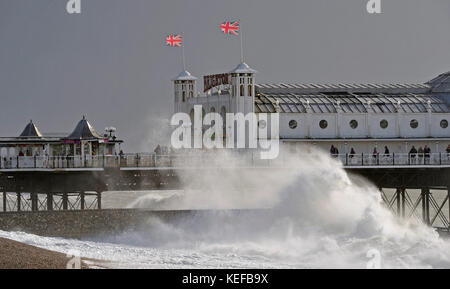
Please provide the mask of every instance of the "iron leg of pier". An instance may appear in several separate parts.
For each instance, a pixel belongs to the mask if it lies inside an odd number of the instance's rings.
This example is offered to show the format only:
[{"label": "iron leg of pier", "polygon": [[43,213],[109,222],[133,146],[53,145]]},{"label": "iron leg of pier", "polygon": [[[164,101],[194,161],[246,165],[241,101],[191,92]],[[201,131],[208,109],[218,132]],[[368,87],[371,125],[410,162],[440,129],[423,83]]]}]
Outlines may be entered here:
[{"label": "iron leg of pier", "polygon": [[31,194],[30,192],[31,204],[31,210],[34,211],[38,211],[38,197],[37,193],[33,192]]},{"label": "iron leg of pier", "polygon": [[401,216],[401,191],[398,187],[396,190],[396,196],[397,212],[397,216]]},{"label": "iron leg of pier", "polygon": [[422,220],[425,224],[425,217],[426,213],[425,204],[426,203],[425,200],[425,190],[423,189],[421,189],[421,193],[420,197],[421,196],[422,212]]},{"label": "iron leg of pier", "polygon": [[63,210],[68,210],[68,194],[67,192],[63,192],[62,199]]},{"label": "iron leg of pier", "polygon": [[402,190],[401,188],[401,193],[402,209],[402,218],[406,218],[406,189],[404,188]]},{"label": "iron leg of pier", "polygon": [[83,191],[81,192],[80,193],[80,209],[83,210],[85,209],[85,192]]},{"label": "iron leg of pier", "polygon": [[47,193],[47,209],[48,211],[52,211],[53,209],[53,194],[51,193]]},{"label": "iron leg of pier", "polygon": [[449,223],[448,227],[449,225],[448,229],[450,230],[450,188],[448,187],[447,186],[448,201],[449,210],[448,215],[448,225]]},{"label": "iron leg of pier", "polygon": [[19,192],[17,192],[17,211],[21,211],[21,193]]},{"label": "iron leg of pier", "polygon": [[431,195],[429,188],[428,190],[427,188],[425,197],[426,203],[426,223],[427,225],[431,225],[430,218],[430,193]]},{"label": "iron leg of pier", "polygon": [[448,215],[449,213],[448,217],[449,225],[449,231],[450,229],[450,188],[447,189],[448,197],[448,201],[449,211]]},{"label": "iron leg of pier", "polygon": [[101,192],[97,192],[97,202],[98,208],[100,211],[102,207],[102,203]]},{"label": "iron leg of pier", "polygon": [[6,212],[7,210],[7,193],[5,192],[3,192],[3,212]]},{"label": "iron leg of pier", "polygon": [[424,223],[428,225],[430,225],[429,208],[429,190],[427,189],[422,189],[421,192],[422,211],[422,218]]}]

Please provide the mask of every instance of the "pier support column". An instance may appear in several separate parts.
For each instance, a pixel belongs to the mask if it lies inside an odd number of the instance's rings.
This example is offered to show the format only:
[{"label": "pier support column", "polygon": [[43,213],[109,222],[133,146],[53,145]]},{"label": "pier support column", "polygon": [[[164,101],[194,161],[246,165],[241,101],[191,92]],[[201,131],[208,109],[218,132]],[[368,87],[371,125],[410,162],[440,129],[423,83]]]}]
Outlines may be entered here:
[{"label": "pier support column", "polygon": [[80,209],[83,210],[85,209],[85,192],[83,191],[81,192],[80,193]]},{"label": "pier support column", "polygon": [[62,196],[62,200],[63,210],[68,210],[68,194],[67,192],[63,192]]},{"label": "pier support column", "polygon": [[396,195],[397,212],[397,216],[401,216],[402,212],[401,211],[401,190],[398,188],[397,188],[395,193]]},{"label": "pier support column", "polygon": [[31,210],[34,211],[38,211],[38,197],[37,193],[33,192],[31,194],[30,192],[31,204]]},{"label": "pier support column", "polygon": [[426,223],[427,225],[431,225],[430,216],[430,194],[431,194],[429,189],[427,189],[426,192],[426,198],[425,196],[426,204]]},{"label": "pier support column", "polygon": [[426,220],[426,209],[425,205],[426,207],[425,194],[425,189],[421,189],[421,196],[422,212],[422,220],[425,224]]},{"label": "pier support column", "polygon": [[447,190],[448,194],[448,199],[449,213],[448,217],[449,225],[449,230],[450,228],[450,189],[448,186]]},{"label": "pier support column", "polygon": [[21,192],[17,192],[16,195],[17,193],[17,211],[20,212],[21,210]]},{"label": "pier support column", "polygon": [[421,192],[422,211],[422,218],[424,223],[428,225],[430,225],[430,216],[429,212],[430,206],[429,208],[430,202],[429,200],[430,196],[429,197],[430,192],[429,189],[422,189]]},{"label": "pier support column", "polygon": [[51,193],[47,193],[47,210],[49,211],[53,211],[53,194]]},{"label": "pier support column", "polygon": [[97,192],[97,201],[98,209],[100,210],[102,207],[102,199],[101,192]]},{"label": "pier support column", "polygon": [[6,212],[7,210],[7,192],[3,192],[3,212]]},{"label": "pier support column", "polygon": [[406,218],[406,189],[404,188],[402,188],[401,191],[402,208],[402,218]]}]

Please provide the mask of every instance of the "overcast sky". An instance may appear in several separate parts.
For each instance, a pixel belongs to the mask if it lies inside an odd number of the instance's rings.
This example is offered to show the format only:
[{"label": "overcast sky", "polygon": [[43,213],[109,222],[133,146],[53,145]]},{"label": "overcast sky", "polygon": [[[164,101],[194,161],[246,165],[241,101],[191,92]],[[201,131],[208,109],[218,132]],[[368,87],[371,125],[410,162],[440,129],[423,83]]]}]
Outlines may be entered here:
[{"label": "overcast sky", "polygon": [[170,80],[181,71],[180,49],[164,46],[164,37],[170,33],[184,33],[185,51],[188,70],[198,78],[206,74],[227,72],[239,63],[239,37],[225,37],[219,30],[220,23],[226,19],[241,19],[244,36],[245,61],[259,72],[256,82],[338,83],[425,82],[440,73],[450,71],[450,0],[382,0],[382,15],[369,15],[366,10],[367,0],[191,0],[82,0],[82,14],[69,16],[65,10],[66,0],[0,0],[0,136],[17,136],[30,119],[34,120],[42,132],[71,132],[85,113],[98,132],[102,133],[105,126],[115,126],[119,137],[126,141],[125,151],[152,151],[155,143],[162,142],[162,137],[167,134],[168,121],[173,109],[173,92]]}]

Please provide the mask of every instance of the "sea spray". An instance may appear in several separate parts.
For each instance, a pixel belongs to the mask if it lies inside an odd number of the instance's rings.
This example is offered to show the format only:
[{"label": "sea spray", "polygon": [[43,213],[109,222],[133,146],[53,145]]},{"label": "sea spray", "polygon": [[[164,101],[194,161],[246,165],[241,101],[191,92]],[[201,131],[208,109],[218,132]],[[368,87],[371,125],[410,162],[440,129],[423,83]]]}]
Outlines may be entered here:
[{"label": "sea spray", "polygon": [[[429,247],[432,251],[447,245],[433,230],[419,223],[401,221],[393,216],[382,204],[380,193],[374,186],[367,182],[354,183],[342,168],[339,162],[318,151],[311,151],[309,155],[288,154],[283,156],[282,167],[274,170],[260,169],[242,169],[242,160],[231,153],[216,154],[214,165],[221,164],[222,170],[206,169],[209,164],[201,161],[192,165],[200,169],[184,170],[181,176],[185,187],[185,194],[176,194],[157,202],[164,209],[271,209],[257,213],[241,213],[239,217],[217,214],[197,215],[175,224],[168,224],[163,233],[152,226],[147,230],[116,236],[113,240],[120,243],[133,242],[136,238],[140,239],[139,246],[196,250],[211,253],[216,252],[256,256],[267,258],[278,264],[296,267],[349,267],[364,268],[367,261],[367,252],[373,249],[379,250],[385,267],[428,266],[449,267],[448,258],[445,254],[441,258],[422,260],[411,257],[425,254],[423,249]],[[167,238],[167,243],[154,243],[152,235],[171,234],[172,230],[178,233]],[[151,198],[144,197],[139,203],[141,207],[156,207]]]}]

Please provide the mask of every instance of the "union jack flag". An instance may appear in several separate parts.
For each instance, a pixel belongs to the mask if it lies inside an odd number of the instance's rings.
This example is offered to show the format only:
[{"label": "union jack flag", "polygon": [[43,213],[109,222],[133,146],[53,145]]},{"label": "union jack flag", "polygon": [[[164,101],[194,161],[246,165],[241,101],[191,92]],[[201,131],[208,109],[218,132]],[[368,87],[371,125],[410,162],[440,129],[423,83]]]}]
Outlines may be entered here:
[{"label": "union jack flag", "polygon": [[182,41],[182,36],[181,34],[179,35],[168,35],[166,38],[166,45],[173,47],[178,46],[176,47],[181,47]]},{"label": "union jack flag", "polygon": [[220,26],[221,31],[228,35],[232,34],[235,35],[239,35],[239,21],[229,22],[231,21],[225,21],[227,22],[223,22]]}]

